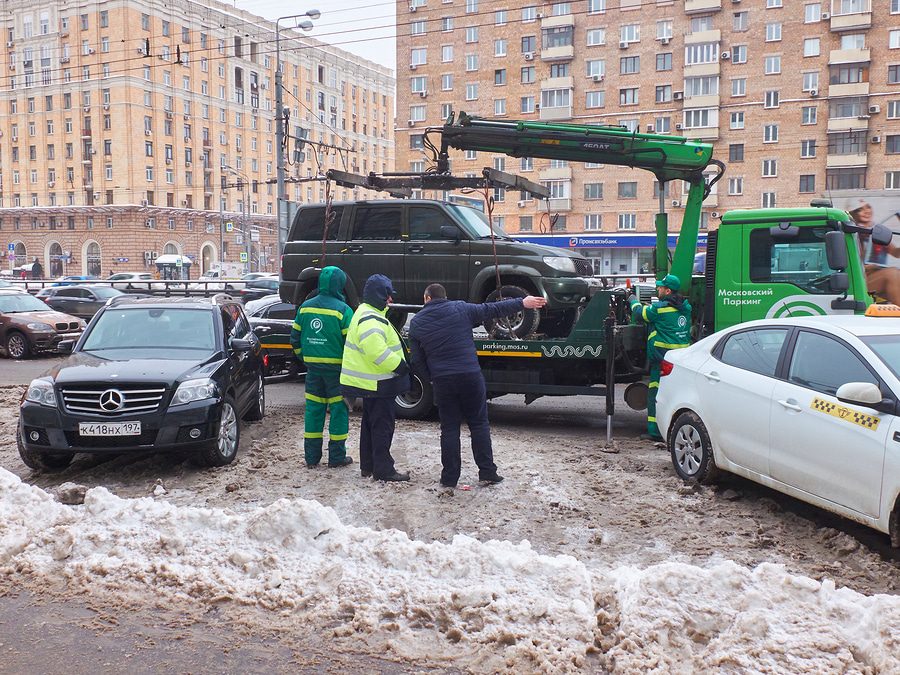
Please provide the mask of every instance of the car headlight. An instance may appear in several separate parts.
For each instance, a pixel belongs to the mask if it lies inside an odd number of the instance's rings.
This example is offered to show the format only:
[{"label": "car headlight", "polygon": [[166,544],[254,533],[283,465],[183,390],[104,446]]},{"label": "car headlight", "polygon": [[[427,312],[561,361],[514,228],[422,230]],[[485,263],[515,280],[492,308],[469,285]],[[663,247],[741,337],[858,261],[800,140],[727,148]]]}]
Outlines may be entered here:
[{"label": "car headlight", "polygon": [[218,393],[216,385],[211,379],[207,378],[184,381],[179,385],[177,389],[170,405],[174,406],[181,405],[210,398],[214,398]]},{"label": "car headlight", "polygon": [[550,267],[559,271],[575,274],[576,271],[574,262],[572,258],[561,256],[543,256],[543,262]]},{"label": "car headlight", "polygon": [[34,379],[29,386],[25,396],[25,400],[47,406],[52,407],[57,407],[57,402],[54,389],[52,382],[41,379]]},{"label": "car headlight", "polygon": [[85,320],[81,319],[79,319],[79,329],[84,330],[86,327],[87,326],[87,322]]},{"label": "car headlight", "polygon": [[27,329],[35,331],[52,331],[53,327],[49,324],[38,322],[35,322],[27,324]]}]

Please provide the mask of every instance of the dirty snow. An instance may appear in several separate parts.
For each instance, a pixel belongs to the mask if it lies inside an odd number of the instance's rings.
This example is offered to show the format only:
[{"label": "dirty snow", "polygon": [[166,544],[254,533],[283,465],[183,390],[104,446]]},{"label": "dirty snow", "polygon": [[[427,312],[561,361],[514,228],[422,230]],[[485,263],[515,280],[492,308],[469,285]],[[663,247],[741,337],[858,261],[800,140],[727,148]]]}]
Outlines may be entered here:
[{"label": "dirty snow", "polygon": [[367,639],[389,634],[388,649],[399,658],[428,657],[480,672],[536,670],[561,673],[582,668],[596,651],[604,667],[617,672],[695,671],[713,668],[798,673],[889,671],[900,669],[900,596],[868,595],[788,573],[780,565],[764,564],[752,569],[725,561],[703,567],[679,563],[592,569],[572,556],[539,554],[526,542],[479,541],[459,534],[448,543],[415,541],[397,530],[375,530],[343,524],[334,510],[310,500],[285,499],[241,513],[219,508],[184,507],[154,498],[121,499],[102,487],[88,490],[83,506],[67,506],[0,468],[0,573],[67,579],[72,588],[128,594],[151,593],[201,603],[229,601],[279,611],[301,621],[330,627],[338,638]]}]

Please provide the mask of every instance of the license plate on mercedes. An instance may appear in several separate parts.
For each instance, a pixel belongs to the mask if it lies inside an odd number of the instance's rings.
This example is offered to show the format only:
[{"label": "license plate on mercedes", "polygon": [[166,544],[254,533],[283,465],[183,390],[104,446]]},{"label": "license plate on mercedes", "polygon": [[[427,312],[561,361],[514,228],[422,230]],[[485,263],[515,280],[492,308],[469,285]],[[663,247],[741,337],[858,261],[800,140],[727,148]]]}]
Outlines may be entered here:
[{"label": "license plate on mercedes", "polygon": [[83,422],[79,424],[79,432],[80,436],[98,437],[117,436],[136,436],[141,434],[141,421],[129,421],[127,422],[91,423]]}]

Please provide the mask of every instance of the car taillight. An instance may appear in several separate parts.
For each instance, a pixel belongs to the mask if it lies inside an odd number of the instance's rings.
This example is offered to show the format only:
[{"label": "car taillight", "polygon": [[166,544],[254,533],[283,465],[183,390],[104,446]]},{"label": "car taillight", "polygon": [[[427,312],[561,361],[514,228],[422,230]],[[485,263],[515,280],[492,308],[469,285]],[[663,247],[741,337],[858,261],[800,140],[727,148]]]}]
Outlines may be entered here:
[{"label": "car taillight", "polygon": [[674,365],[670,362],[664,359],[660,364],[660,376],[667,376],[673,371]]},{"label": "car taillight", "polygon": [[269,363],[269,358],[268,354],[264,354],[263,357],[262,362],[264,367],[268,369]]}]

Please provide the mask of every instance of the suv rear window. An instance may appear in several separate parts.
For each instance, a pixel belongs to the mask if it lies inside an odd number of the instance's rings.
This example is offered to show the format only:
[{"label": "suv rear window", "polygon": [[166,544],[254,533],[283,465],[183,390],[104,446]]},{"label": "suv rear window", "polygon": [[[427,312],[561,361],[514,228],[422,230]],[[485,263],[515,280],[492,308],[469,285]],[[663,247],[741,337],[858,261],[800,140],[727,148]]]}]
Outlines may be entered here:
[{"label": "suv rear window", "polygon": [[357,240],[372,240],[399,241],[401,237],[401,207],[388,207],[381,205],[372,205],[370,206],[357,206],[355,214],[350,239]]},{"label": "suv rear window", "polygon": [[[315,208],[305,208],[300,210],[295,217],[289,239],[291,241],[319,241],[323,240],[325,210],[324,206]],[[335,217],[329,229],[327,240],[336,240],[340,226],[344,207],[337,206],[332,208]]]}]

